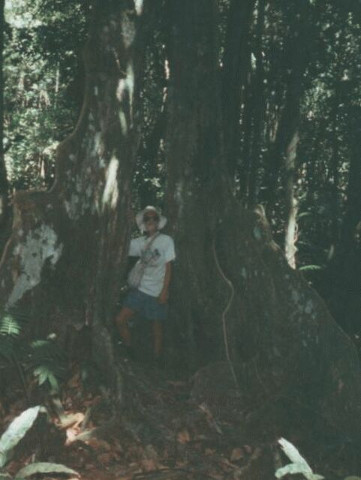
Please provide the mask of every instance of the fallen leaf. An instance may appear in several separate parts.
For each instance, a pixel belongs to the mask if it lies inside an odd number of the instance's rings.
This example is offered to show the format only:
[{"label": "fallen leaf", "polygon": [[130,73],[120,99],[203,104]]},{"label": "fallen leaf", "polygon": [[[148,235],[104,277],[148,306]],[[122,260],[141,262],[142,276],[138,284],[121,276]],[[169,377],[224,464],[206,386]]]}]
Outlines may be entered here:
[{"label": "fallen leaf", "polygon": [[149,472],[157,469],[158,468],[157,463],[152,459],[146,458],[141,461],[141,463],[142,469],[147,472]]},{"label": "fallen leaf", "polygon": [[210,456],[214,454],[215,452],[215,450],[210,448],[206,448],[204,453],[205,453],[206,456]]},{"label": "fallen leaf", "polygon": [[150,444],[146,446],[144,451],[146,458],[151,459],[152,459],[155,461],[159,460],[158,459],[158,454],[153,445]]},{"label": "fallen leaf", "polygon": [[239,448],[234,448],[232,451],[230,459],[232,461],[237,461],[244,457],[244,453],[243,449]]},{"label": "fallen leaf", "polygon": [[68,386],[72,388],[77,387],[79,387],[80,383],[80,375],[81,374],[77,373],[68,381]]},{"label": "fallen leaf", "polygon": [[191,439],[188,430],[183,430],[179,432],[178,431],[177,437],[177,441],[182,444],[184,444],[190,442]]},{"label": "fallen leaf", "polygon": [[244,445],[244,447],[245,451],[249,454],[251,454],[253,450],[251,446],[247,445]]},{"label": "fallen leaf", "polygon": [[97,460],[101,463],[103,464],[107,464],[111,462],[112,458],[112,455],[109,453],[102,453],[97,456]]},{"label": "fallen leaf", "polygon": [[91,438],[86,441],[87,445],[91,446],[94,450],[103,451],[103,452],[107,452],[111,451],[111,445],[107,442],[104,440],[95,438]]},{"label": "fallen leaf", "polygon": [[80,412],[77,413],[68,415],[61,419],[61,422],[59,422],[58,427],[61,429],[66,429],[70,427],[76,428],[80,426],[84,419],[84,414]]},{"label": "fallen leaf", "polygon": [[70,428],[66,430],[66,439],[65,446],[68,446],[75,441],[76,438],[79,433],[79,430],[77,429]]}]

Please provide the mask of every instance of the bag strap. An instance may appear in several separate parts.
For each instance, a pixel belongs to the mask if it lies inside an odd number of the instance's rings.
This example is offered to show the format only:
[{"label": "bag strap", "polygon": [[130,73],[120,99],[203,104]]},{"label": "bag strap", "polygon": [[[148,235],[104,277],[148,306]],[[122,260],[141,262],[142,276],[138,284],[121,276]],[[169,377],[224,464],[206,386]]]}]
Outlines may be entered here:
[{"label": "bag strap", "polygon": [[[142,251],[144,252],[148,251],[153,243],[155,239],[155,238],[159,236],[159,232],[158,232],[150,238],[145,246],[144,250]],[[145,263],[140,260],[143,265],[145,266],[147,262],[145,262]]]},{"label": "bag strap", "polygon": [[159,235],[159,232],[158,232],[152,236],[148,241],[146,245],[144,250],[149,250],[156,237],[160,236]]}]

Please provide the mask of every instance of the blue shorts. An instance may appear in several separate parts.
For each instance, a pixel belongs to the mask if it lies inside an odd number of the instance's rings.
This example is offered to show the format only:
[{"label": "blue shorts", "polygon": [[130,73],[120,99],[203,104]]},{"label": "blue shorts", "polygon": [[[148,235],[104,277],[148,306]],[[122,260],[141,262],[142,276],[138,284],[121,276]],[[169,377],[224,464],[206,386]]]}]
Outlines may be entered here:
[{"label": "blue shorts", "polygon": [[144,317],[145,319],[153,321],[157,320],[162,321],[166,319],[167,313],[167,304],[162,304],[158,303],[157,297],[151,296],[142,292],[137,289],[131,289],[124,301],[122,307],[128,308]]}]

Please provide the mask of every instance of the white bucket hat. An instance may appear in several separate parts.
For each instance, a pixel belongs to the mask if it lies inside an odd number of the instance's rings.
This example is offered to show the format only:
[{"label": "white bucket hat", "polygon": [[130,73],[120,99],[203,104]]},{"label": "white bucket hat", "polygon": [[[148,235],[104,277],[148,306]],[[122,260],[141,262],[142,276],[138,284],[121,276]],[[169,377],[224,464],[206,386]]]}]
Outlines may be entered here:
[{"label": "white bucket hat", "polygon": [[143,220],[145,213],[150,212],[154,212],[158,215],[159,219],[158,226],[158,230],[161,230],[165,226],[167,222],[167,218],[165,216],[161,215],[158,209],[153,206],[147,206],[141,211],[137,213],[135,219],[138,227],[141,232],[143,232],[146,230],[145,225]]}]

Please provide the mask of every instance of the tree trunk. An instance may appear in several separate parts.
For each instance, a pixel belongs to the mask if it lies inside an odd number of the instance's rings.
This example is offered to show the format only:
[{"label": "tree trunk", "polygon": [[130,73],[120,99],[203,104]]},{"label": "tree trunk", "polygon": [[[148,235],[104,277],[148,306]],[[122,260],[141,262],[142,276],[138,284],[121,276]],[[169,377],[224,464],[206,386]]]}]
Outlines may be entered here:
[{"label": "tree trunk", "polygon": [[286,169],[285,192],[285,205],[286,209],[285,224],[285,254],[287,261],[291,268],[296,268],[296,255],[297,249],[296,245],[297,235],[297,220],[298,202],[295,195],[294,186],[295,173],[296,167],[295,162],[297,155],[297,147],[299,139],[298,132],[296,131],[286,151]]},{"label": "tree trunk", "polygon": [[259,178],[259,169],[261,154],[261,148],[264,143],[265,117],[266,102],[265,101],[266,96],[265,92],[266,86],[264,82],[265,78],[265,73],[263,55],[263,46],[262,37],[264,29],[265,19],[265,0],[259,0],[257,12],[256,38],[255,43],[256,71],[253,89],[252,102],[254,106],[254,121],[252,145],[247,174],[247,206],[254,207],[258,201]]},{"label": "tree trunk", "polygon": [[[179,247],[175,278],[172,286],[173,298],[170,315],[173,323],[172,334],[181,346],[179,353],[181,363],[185,362],[190,368],[205,363],[220,354],[221,326],[218,320],[219,306],[214,312],[211,297],[221,299],[218,292],[220,278],[216,273],[213,254],[214,229],[218,221],[217,203],[223,201],[223,180],[226,168],[220,142],[222,125],[220,117],[220,81],[218,65],[218,45],[216,31],[216,1],[171,0],[169,7],[170,20],[173,34],[169,48],[170,73],[167,110],[168,114],[168,129],[166,138],[167,172],[168,177],[167,204],[173,234]],[[209,298],[205,298],[204,292],[208,292]]]},{"label": "tree trunk", "polygon": [[[349,434],[359,433],[361,387],[358,360],[350,341],[337,327],[319,298],[298,273],[289,268],[282,253],[273,242],[267,221],[263,215],[244,211],[234,199],[229,183],[222,136],[224,129],[218,56],[216,0],[168,0],[171,29],[169,55],[170,70],[166,145],[168,185],[168,215],[178,252],[171,294],[168,353],[175,352],[177,361],[193,369],[212,361],[219,361],[221,376],[211,375],[210,382],[223,386],[229,376],[237,393],[237,409],[246,411],[278,405],[287,420],[290,411],[312,412],[321,423]],[[47,333],[54,331],[63,337],[67,325],[80,328],[86,323],[90,326],[92,354],[118,401],[122,399],[122,384],[111,346],[110,323],[128,248],[128,229],[126,214],[130,196],[130,183],[138,147],[141,120],[140,87],[144,72],[145,24],[152,30],[146,4],[138,2],[136,11],[132,1],[100,1],[94,7],[95,19],[86,52],[87,84],[83,111],[75,132],[58,149],[57,182],[50,193],[18,194],[16,198],[14,230],[0,268],[1,301],[9,307],[31,305],[33,315],[32,330]],[[151,13],[158,14],[153,1]],[[198,387],[198,397],[205,393]],[[207,370],[216,372],[213,364]]]},{"label": "tree trunk", "polygon": [[338,127],[339,117],[338,113],[340,100],[339,88],[340,90],[339,79],[335,86],[334,103],[332,110],[332,149],[331,166],[330,164],[332,175],[331,197],[332,209],[332,217],[331,236],[336,245],[339,239],[339,224],[340,212],[339,189],[339,172],[340,168],[339,163],[339,157],[340,153],[339,148]]},{"label": "tree trunk", "polygon": [[4,87],[3,64],[4,42],[4,33],[5,23],[4,14],[5,0],[0,0],[0,226],[3,230],[8,219],[9,207],[9,186],[4,156],[4,146],[3,142],[4,136]]},{"label": "tree trunk", "polygon": [[119,372],[115,365],[111,339],[111,324],[128,250],[129,227],[127,220],[132,175],[137,153],[142,115],[139,96],[144,68],[143,50],[146,41],[145,26],[149,20],[146,2],[141,10],[136,10],[132,1],[103,0],[93,3],[93,21],[88,44],[85,49],[86,87],[82,111],[74,133],[60,145],[57,154],[56,182],[50,193],[18,193],[14,201],[14,220],[13,231],[1,264],[1,299],[6,308],[26,309],[31,317],[29,335],[43,335],[54,331],[63,340],[75,330],[91,329],[91,348],[93,356],[103,374],[104,380],[120,400],[121,382]]},{"label": "tree trunk", "polygon": [[298,130],[300,113],[300,104],[304,89],[304,73],[308,65],[310,59],[311,45],[306,43],[309,42],[311,14],[310,7],[306,1],[302,0],[302,2],[296,2],[294,9],[290,9],[293,17],[289,16],[290,26],[290,37],[285,56],[285,62],[289,70],[285,99],[274,142],[270,147],[268,159],[266,167],[265,184],[266,188],[266,201],[268,209],[268,214],[272,216],[276,201],[279,199],[278,188],[279,180],[282,175],[281,167],[285,164],[287,148]]},{"label": "tree trunk", "polygon": [[[359,367],[356,354],[349,340],[338,328],[319,297],[307,284],[299,273],[290,269],[282,253],[272,240],[269,226],[264,216],[246,212],[237,204],[228,186],[226,165],[221,133],[222,109],[217,100],[219,90],[214,3],[207,0],[178,2],[173,0],[171,6],[172,42],[170,48],[170,79],[168,105],[167,157],[168,161],[168,213],[178,252],[171,295],[169,351],[177,352],[176,364],[191,367],[214,361],[222,364],[212,364],[197,375],[195,394],[198,400],[210,401],[210,392],[220,387],[228,375],[237,393],[240,409],[253,409],[257,405],[277,405],[287,411],[296,408],[312,411],[323,425],[356,434],[355,418],[361,415]],[[206,376],[208,385],[201,383]]]},{"label": "tree trunk", "polygon": [[255,0],[232,0],[229,8],[227,32],[225,46],[225,51],[223,61],[223,76],[222,95],[224,118],[224,137],[225,153],[230,173],[233,175],[236,171],[240,155],[240,125],[241,91],[245,84],[248,72],[250,61],[250,26],[255,3]]},{"label": "tree trunk", "polygon": [[361,131],[360,127],[361,113],[359,107],[354,106],[350,111],[349,126],[350,138],[350,162],[348,183],[346,193],[346,207],[340,231],[340,239],[335,248],[335,254],[327,268],[320,279],[319,287],[339,325],[350,335],[360,334],[360,323],[359,319],[361,307],[360,291],[361,265],[361,187],[361,162],[360,158],[361,138]]}]

